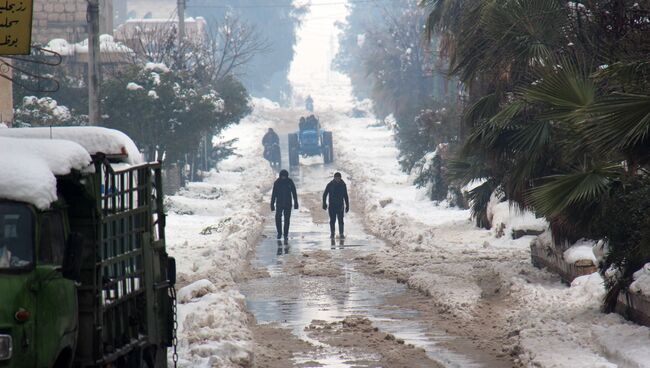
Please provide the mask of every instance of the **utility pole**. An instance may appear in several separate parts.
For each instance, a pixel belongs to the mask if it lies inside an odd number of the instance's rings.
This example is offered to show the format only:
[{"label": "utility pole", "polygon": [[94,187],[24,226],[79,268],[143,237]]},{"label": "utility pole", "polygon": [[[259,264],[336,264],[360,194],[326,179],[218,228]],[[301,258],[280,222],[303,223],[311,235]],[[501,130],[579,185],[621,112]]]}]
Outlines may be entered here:
[{"label": "utility pole", "polygon": [[99,59],[100,55],[99,34],[99,0],[88,0],[87,10],[88,32],[88,75],[89,107],[89,125],[100,125],[100,106],[99,83]]},{"label": "utility pole", "polygon": [[4,123],[11,128],[13,120],[13,83],[11,79],[12,77],[12,68],[8,65],[11,63],[11,59],[0,59],[0,125]]},{"label": "utility pole", "polygon": [[177,0],[178,18],[178,40],[179,64],[179,68],[181,67],[183,59],[183,48],[182,46],[184,41],[185,35],[185,17],[184,13],[185,13],[186,0]]}]

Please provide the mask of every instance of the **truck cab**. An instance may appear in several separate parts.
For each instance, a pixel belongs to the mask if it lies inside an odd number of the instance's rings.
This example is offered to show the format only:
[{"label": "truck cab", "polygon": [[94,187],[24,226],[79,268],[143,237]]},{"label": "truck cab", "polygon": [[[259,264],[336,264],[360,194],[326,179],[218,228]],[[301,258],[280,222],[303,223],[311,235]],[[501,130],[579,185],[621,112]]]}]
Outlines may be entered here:
[{"label": "truck cab", "polygon": [[160,163],[143,162],[133,142],[120,132],[99,128],[0,128],[0,261],[0,367],[165,367],[167,363],[166,348],[171,346],[174,335],[174,301],[175,263],[165,252]]}]

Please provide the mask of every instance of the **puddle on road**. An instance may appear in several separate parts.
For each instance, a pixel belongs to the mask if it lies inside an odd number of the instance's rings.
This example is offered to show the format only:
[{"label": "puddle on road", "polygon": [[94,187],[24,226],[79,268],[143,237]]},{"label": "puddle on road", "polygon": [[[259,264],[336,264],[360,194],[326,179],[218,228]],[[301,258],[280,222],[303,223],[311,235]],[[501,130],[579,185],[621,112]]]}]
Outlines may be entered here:
[{"label": "puddle on road", "polygon": [[[364,233],[359,221],[352,212],[346,219],[346,232],[352,236],[341,243],[337,238],[335,245],[330,244],[328,225],[313,224],[308,210],[292,213],[291,237],[287,243],[277,241],[273,238],[264,239],[258,246],[253,266],[266,269],[271,277],[250,280],[239,287],[246,298],[247,307],[260,324],[277,323],[292,330],[296,336],[321,348],[307,356],[293,356],[297,365],[309,362],[322,367],[363,367],[363,361],[378,361],[371,355],[342,351],[310,338],[305,330],[314,319],[328,322],[339,321],[350,315],[364,316],[382,331],[390,333],[410,344],[424,349],[429,357],[446,367],[456,367],[469,368],[482,366],[469,358],[443,348],[439,344],[454,339],[443,332],[432,330],[431,326],[418,320],[421,312],[396,305],[388,300],[416,299],[423,301],[425,297],[392,280],[369,276],[356,270],[352,259],[380,245],[380,241]],[[284,266],[293,261],[300,260],[302,252],[329,251],[332,260],[340,266],[342,271],[338,277],[313,277],[301,275],[292,275],[285,272]],[[273,219],[269,218],[265,234],[271,235],[275,233]]]}]

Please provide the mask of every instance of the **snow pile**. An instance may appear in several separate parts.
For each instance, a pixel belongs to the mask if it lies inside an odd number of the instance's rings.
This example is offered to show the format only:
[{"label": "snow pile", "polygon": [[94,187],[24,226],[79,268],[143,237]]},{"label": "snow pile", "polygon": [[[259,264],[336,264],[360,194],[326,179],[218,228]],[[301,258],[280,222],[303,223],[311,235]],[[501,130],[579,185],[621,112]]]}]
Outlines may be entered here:
[{"label": "snow pile", "polygon": [[102,153],[112,155],[127,155],[126,162],[133,165],[143,163],[143,158],[134,142],[125,134],[117,130],[98,127],[44,127],[42,128],[23,128],[5,129],[0,132],[0,136],[20,138],[57,139],[72,141],[79,144],[90,154]]},{"label": "snow pile", "polygon": [[634,281],[632,283],[629,288],[630,292],[640,293],[647,296],[650,296],[650,263],[645,263],[644,267],[634,273],[633,276]]},{"label": "snow pile", "polygon": [[181,359],[179,361],[181,367],[250,367],[252,362],[252,350],[253,346],[251,333],[248,329],[248,317],[245,307],[244,297],[234,289],[218,292],[210,293],[179,306],[179,318],[182,322],[179,326],[178,332],[181,337],[179,347]]},{"label": "snow pile", "polygon": [[[57,200],[56,183],[56,175],[67,175],[73,170],[81,170],[87,167],[91,161],[90,155],[84,148],[77,144],[69,141],[55,140],[18,139],[0,137],[0,198],[30,203],[40,209],[48,209],[51,203]],[[2,129],[3,134],[16,129]]]},{"label": "snow pile", "polygon": [[563,253],[564,260],[568,263],[573,264],[581,260],[590,260],[595,266],[598,262],[595,255],[594,256],[593,248],[597,242],[592,240],[586,239],[580,239],[568,249]]},{"label": "snow pile", "polygon": [[[580,277],[568,288],[562,285],[556,276],[532,266],[530,260],[530,236],[514,239],[508,236],[497,237],[497,232],[476,228],[469,219],[469,211],[438,207],[428,200],[422,200],[418,189],[411,185],[406,174],[400,171],[397,160],[398,154],[390,128],[378,126],[373,119],[353,119],[332,113],[322,119],[334,133],[337,163],[352,175],[347,185],[353,194],[352,206],[362,206],[367,227],[376,235],[388,240],[390,246],[364,258],[378,270],[431,296],[431,303],[440,313],[454,318],[460,328],[469,330],[471,335],[488,326],[488,338],[504,338],[503,353],[513,355],[521,366],[577,368],[616,367],[621,360],[634,367],[649,367],[650,329],[629,324],[619,316],[601,314],[600,307],[605,291],[602,278],[597,274]],[[512,209],[509,203],[494,199],[490,209],[493,221],[506,235],[515,230],[543,230],[542,237],[549,237],[548,223],[529,214]],[[591,241],[586,247],[577,247],[566,256],[570,259],[581,259],[590,251],[594,260]],[[489,304],[493,296],[504,302],[495,306]],[[639,271],[637,280],[646,280],[648,273]]]},{"label": "snow pile", "polygon": [[170,71],[169,67],[167,67],[164,63],[160,63],[148,62],[145,66],[145,70],[148,71],[163,73],[169,73]]},{"label": "snow pile", "polygon": [[63,39],[51,39],[45,47],[45,49],[55,52],[63,56],[69,56],[75,54],[75,49],[74,44],[70,44],[67,40]]},{"label": "snow pile", "polygon": [[541,233],[547,229],[549,225],[545,219],[536,217],[531,211],[518,209],[515,204],[509,201],[503,201],[500,195],[493,193],[487,208],[487,216],[491,223],[497,237],[506,236],[514,238],[517,232],[529,235],[536,233]]},{"label": "snow pile", "polygon": [[620,317],[614,316],[607,317],[598,311],[605,292],[602,278],[597,274],[593,274],[576,278],[569,289],[556,285],[548,285],[527,282],[522,278],[515,279],[511,290],[519,307],[509,314],[508,322],[517,334],[518,340],[517,344],[522,351],[518,358],[523,366],[548,367],[618,367],[599,353],[600,347],[589,338],[592,328],[599,326],[606,326],[612,323],[620,323]]},{"label": "snow pile", "polygon": [[195,367],[249,367],[252,363],[252,335],[248,327],[250,321],[245,307],[244,298],[236,289],[236,280],[241,279],[243,271],[247,265],[247,256],[254,248],[264,226],[264,217],[257,213],[264,195],[270,188],[275,176],[267,162],[262,159],[261,140],[265,131],[258,126],[265,120],[266,109],[257,107],[252,114],[239,124],[226,130],[223,139],[239,138],[235,145],[237,156],[233,156],[220,163],[218,172],[213,169],[203,183],[191,183],[176,195],[167,197],[167,251],[177,259],[179,314],[179,346],[180,366]]},{"label": "snow pile", "polygon": [[116,53],[133,53],[133,50],[128,47],[120,42],[116,42],[113,36],[108,34],[103,34],[99,36],[100,44],[100,48],[101,52]]},{"label": "snow pile", "polygon": [[132,91],[142,90],[145,88],[140,85],[137,85],[139,84],[133,82],[129,82],[126,87],[127,90]]}]

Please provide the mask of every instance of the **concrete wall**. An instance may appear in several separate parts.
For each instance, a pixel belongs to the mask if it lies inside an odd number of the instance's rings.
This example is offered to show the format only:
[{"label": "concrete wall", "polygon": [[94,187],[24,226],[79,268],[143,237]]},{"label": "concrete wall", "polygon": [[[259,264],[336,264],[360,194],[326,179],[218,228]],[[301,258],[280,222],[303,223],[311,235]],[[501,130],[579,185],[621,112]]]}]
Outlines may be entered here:
[{"label": "concrete wall", "polygon": [[[78,42],[87,38],[87,22],[86,18],[87,6],[87,0],[34,0],[34,8],[32,30],[32,42],[44,44],[55,38],[63,38],[70,42]],[[113,0],[100,0],[100,33],[105,33],[112,34],[113,28]]]}]

